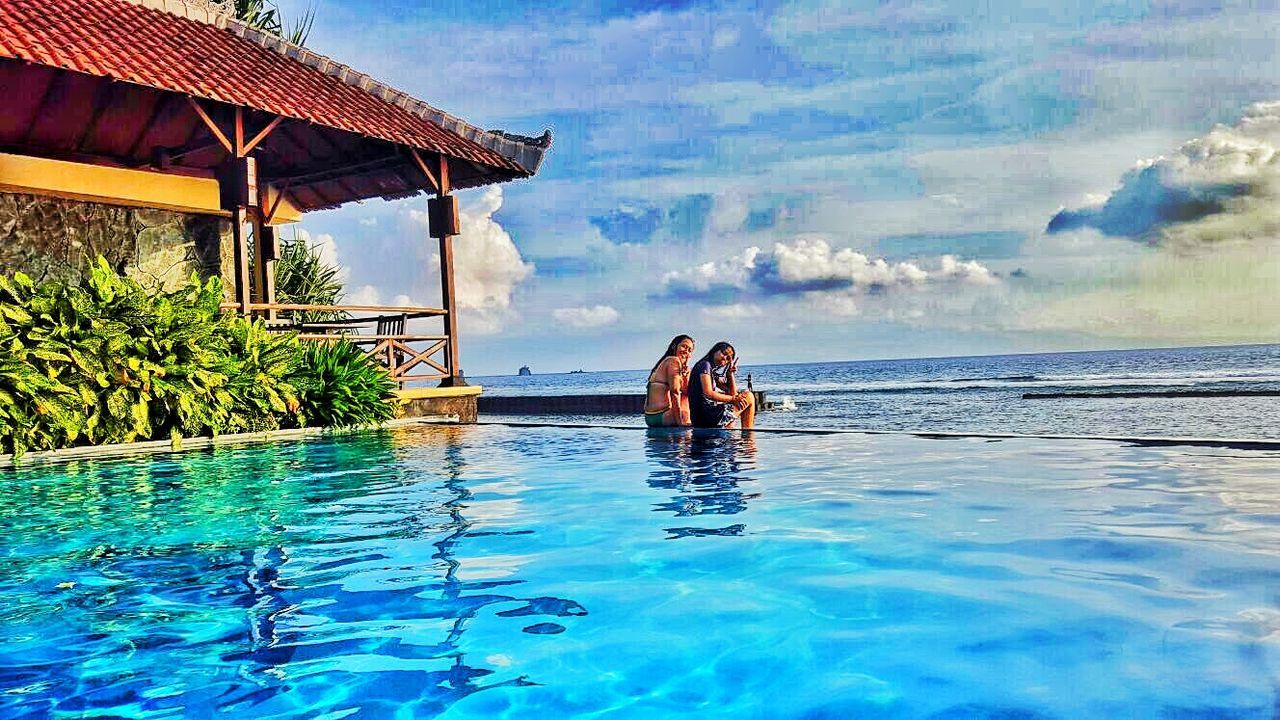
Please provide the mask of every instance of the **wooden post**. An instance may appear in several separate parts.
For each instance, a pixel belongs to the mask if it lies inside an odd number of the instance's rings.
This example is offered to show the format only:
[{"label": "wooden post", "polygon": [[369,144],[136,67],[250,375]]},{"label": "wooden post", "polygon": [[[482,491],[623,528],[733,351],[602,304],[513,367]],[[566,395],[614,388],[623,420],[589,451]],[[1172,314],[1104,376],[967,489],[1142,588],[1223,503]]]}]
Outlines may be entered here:
[{"label": "wooden post", "polygon": [[[263,246],[261,254],[264,271],[263,284],[263,302],[273,306],[277,302],[275,276],[275,265],[279,248],[276,228],[267,226],[264,222],[261,226],[261,233],[259,241]],[[269,321],[277,319],[277,310],[269,309],[265,311],[265,318]]]},{"label": "wooden post", "polygon": [[259,213],[250,212],[250,221],[254,243],[253,252],[253,287],[252,295],[254,303],[262,303],[269,302],[266,297],[266,289],[268,273],[264,232],[264,226]]},{"label": "wooden post", "polygon": [[238,208],[232,211],[232,227],[235,258],[236,286],[235,290],[237,303],[240,307],[241,314],[247,315],[250,309],[251,295],[248,246],[244,228],[246,212],[244,208]]},{"label": "wooden post", "polygon": [[[445,331],[448,341],[446,353],[449,376],[441,380],[440,387],[458,387],[467,385],[459,367],[459,358],[456,289],[453,267],[453,236],[446,232],[439,237],[439,248],[443,310],[447,311],[444,317]],[[451,191],[448,159],[443,155],[439,155],[437,197],[442,198],[448,195]]]},{"label": "wooden post", "polygon": [[[234,108],[233,126],[229,138],[200,103],[189,96],[188,103],[216,140],[230,155],[229,161],[219,168],[218,179],[222,207],[232,213],[236,277],[236,302],[242,314],[249,315],[251,303],[275,303],[274,263],[266,249],[266,217],[264,213],[265,187],[260,188],[257,176],[256,161],[250,153],[282,123],[283,117],[276,116],[261,130],[246,142],[245,110],[238,106]],[[254,260],[252,278],[250,274],[248,244],[244,226],[246,222],[252,222],[254,242]],[[267,310],[266,317],[273,320],[276,312]]]}]

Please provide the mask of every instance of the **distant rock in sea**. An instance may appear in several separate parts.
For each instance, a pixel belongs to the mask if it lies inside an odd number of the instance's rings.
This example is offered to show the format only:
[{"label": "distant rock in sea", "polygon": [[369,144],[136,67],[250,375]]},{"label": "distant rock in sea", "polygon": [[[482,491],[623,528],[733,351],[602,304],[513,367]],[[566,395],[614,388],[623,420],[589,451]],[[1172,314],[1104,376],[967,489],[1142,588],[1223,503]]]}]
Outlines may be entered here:
[{"label": "distant rock in sea", "polygon": [[526,365],[519,368],[518,375],[521,376],[529,376],[532,374],[530,368]]}]

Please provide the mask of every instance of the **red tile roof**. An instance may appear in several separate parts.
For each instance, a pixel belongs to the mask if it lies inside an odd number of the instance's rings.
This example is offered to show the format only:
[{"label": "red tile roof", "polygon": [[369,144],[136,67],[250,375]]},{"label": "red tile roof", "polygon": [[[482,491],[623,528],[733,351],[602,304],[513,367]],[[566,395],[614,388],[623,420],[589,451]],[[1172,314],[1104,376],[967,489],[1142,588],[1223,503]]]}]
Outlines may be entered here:
[{"label": "red tile roof", "polygon": [[[525,176],[535,173],[545,144],[527,143],[479,130],[339,64],[205,10],[170,0],[0,0],[0,58],[11,58],[246,107],[438,153]],[[172,13],[138,4],[164,4]]]}]

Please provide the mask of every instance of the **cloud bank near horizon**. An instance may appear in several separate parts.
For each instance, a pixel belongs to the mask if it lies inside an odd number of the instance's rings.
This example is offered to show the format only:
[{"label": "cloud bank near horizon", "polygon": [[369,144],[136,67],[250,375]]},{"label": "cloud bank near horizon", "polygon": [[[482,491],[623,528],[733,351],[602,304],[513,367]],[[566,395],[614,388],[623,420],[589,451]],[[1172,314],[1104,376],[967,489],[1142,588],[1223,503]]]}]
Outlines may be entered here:
[{"label": "cloud bank near horizon", "polygon": [[1089,207],[1059,211],[1051,220],[1038,249],[1074,242],[1105,249],[1109,243],[1136,241],[1144,246],[1141,252],[1097,252],[1097,258],[1111,258],[1104,280],[1068,293],[1047,293],[1023,309],[1015,325],[1023,329],[1077,332],[1100,337],[1143,339],[1180,343],[1276,341],[1280,336],[1280,101],[1250,105],[1235,125],[1217,125],[1204,135],[1183,143],[1174,153],[1142,160],[1120,178],[1119,187]]},{"label": "cloud bank near horizon", "polygon": [[1091,227],[1109,236],[1123,237],[1182,251],[1210,250],[1223,243],[1274,243],[1280,232],[1280,102],[1261,102],[1247,108],[1235,126],[1218,125],[1203,136],[1185,142],[1174,154],[1141,160],[1120,179],[1119,187],[1093,206],[1059,211],[1046,226],[1050,234]]}]

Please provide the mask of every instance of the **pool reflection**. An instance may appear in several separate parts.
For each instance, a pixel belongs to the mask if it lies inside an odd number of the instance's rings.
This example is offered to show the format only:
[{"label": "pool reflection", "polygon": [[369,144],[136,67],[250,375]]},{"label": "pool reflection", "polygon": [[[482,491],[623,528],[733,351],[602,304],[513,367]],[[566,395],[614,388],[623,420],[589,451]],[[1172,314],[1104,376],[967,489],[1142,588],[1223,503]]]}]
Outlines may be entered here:
[{"label": "pool reflection", "polygon": [[[470,463],[460,433],[444,431],[401,447],[387,434],[114,463],[91,463],[0,477],[0,526],[6,530],[0,553],[0,595],[6,598],[0,629],[11,641],[0,649],[0,689],[23,688],[23,693],[0,693],[0,715],[168,713],[199,708],[251,716],[286,716],[300,708],[359,708],[376,716],[406,707],[413,716],[430,716],[483,689],[534,684],[527,676],[491,663],[522,637],[562,633],[568,618],[588,614],[585,607],[569,599],[513,590],[526,582],[516,562],[499,577],[489,568],[469,568],[500,535],[527,535],[529,529],[496,530],[484,521],[483,505],[468,488]],[[477,618],[498,618],[505,627],[501,644],[478,653],[464,637]]]},{"label": "pool reflection", "polygon": [[[649,467],[647,482],[650,487],[673,493],[670,500],[655,504],[654,512],[667,512],[677,517],[737,515],[747,509],[748,501],[760,495],[743,489],[743,484],[756,482],[750,474],[756,467],[756,442],[754,433],[737,431],[682,429],[652,429],[647,432],[645,452]],[[670,539],[716,536],[740,536],[747,530],[744,522],[712,526],[681,526],[664,528]]]}]

